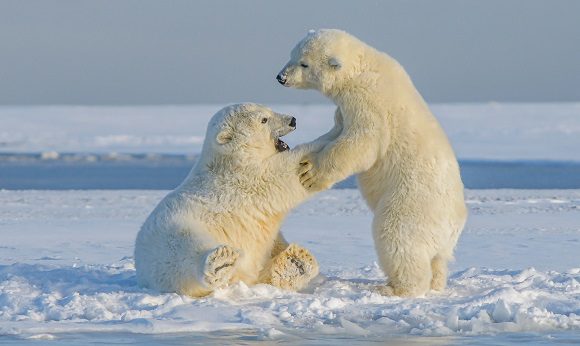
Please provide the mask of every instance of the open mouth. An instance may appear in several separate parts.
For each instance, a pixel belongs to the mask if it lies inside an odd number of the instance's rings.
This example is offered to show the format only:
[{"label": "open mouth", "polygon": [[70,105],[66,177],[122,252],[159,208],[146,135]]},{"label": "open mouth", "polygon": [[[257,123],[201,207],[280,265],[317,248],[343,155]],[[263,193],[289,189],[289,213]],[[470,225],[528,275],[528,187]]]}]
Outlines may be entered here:
[{"label": "open mouth", "polygon": [[290,149],[288,145],[289,144],[287,144],[279,138],[278,137],[275,141],[275,147],[278,152],[281,152],[286,151]]}]

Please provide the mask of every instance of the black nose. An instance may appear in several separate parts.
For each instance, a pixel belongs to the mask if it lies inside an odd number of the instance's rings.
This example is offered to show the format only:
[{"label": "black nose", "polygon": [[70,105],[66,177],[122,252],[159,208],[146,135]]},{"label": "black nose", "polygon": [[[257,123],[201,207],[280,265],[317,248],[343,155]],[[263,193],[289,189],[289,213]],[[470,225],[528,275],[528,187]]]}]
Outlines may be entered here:
[{"label": "black nose", "polygon": [[296,127],[296,118],[294,117],[292,117],[290,122],[290,126],[292,127]]},{"label": "black nose", "polygon": [[284,85],[285,84],[287,80],[286,81],[286,76],[282,74],[278,74],[276,78],[279,83]]}]

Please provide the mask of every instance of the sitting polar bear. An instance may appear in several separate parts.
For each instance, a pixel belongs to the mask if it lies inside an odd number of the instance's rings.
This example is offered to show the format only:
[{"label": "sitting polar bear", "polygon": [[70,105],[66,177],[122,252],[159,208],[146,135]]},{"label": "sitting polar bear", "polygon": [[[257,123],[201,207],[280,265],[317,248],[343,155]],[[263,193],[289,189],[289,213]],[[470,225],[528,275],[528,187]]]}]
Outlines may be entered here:
[{"label": "sitting polar bear", "polygon": [[385,295],[414,296],[422,295],[430,289],[441,290],[446,286],[447,266],[467,216],[463,193],[463,186],[456,158],[445,134],[403,68],[390,56],[378,51],[343,31],[327,30],[311,31],[292,51],[290,60],[276,78],[285,86],[318,90],[337,104],[334,129],[312,143],[319,152],[306,156],[300,172],[303,185],[314,191],[325,189],[356,172],[360,190],[370,208],[374,212],[373,233],[381,267],[388,276],[388,285],[380,290]]},{"label": "sitting polar bear", "polygon": [[203,296],[224,285],[240,280],[248,284],[267,283],[286,289],[302,289],[318,272],[318,265],[314,257],[305,249],[295,244],[288,246],[278,229],[287,213],[310,195],[301,184],[296,173],[300,158],[307,153],[308,145],[299,150],[290,150],[279,138],[295,129],[295,118],[277,113],[263,106],[255,104],[239,104],[226,107],[215,114],[209,123],[201,156],[183,183],[163,199],[146,220],[137,236],[135,250],[135,263],[139,285],[165,292],[175,292],[192,296]]}]

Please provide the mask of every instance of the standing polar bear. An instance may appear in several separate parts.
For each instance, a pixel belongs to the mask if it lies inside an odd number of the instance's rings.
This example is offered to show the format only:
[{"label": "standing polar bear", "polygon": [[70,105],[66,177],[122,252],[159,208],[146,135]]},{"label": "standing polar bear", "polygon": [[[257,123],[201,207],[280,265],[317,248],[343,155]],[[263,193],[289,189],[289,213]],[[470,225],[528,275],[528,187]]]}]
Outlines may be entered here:
[{"label": "standing polar bear", "polygon": [[278,138],[296,129],[296,119],[290,116],[278,114],[263,106],[255,104],[239,104],[224,108],[213,116],[209,123],[201,156],[183,183],[163,199],[146,220],[137,236],[135,250],[135,263],[139,285],[165,292],[175,292],[192,296],[203,296],[224,285],[240,280],[248,284],[267,283],[286,289],[302,289],[318,272],[318,265],[314,257],[305,249],[293,244],[289,246],[279,232],[282,221],[291,209],[311,195],[301,184],[296,171],[300,160],[309,150],[307,145],[300,150],[291,150]]},{"label": "standing polar bear", "polygon": [[424,295],[429,289],[444,290],[447,277],[447,266],[467,216],[463,193],[463,187],[456,158],[445,134],[401,65],[391,57],[369,46],[346,32],[330,29],[309,32],[292,51],[290,60],[276,78],[283,86],[318,90],[333,101],[338,107],[335,114],[335,124],[332,130],[311,143],[321,151],[305,156],[300,172],[303,185],[313,191],[323,190],[356,172],[360,191],[374,214],[373,235],[381,267],[388,276],[388,285],[380,289],[384,295],[411,296]]}]

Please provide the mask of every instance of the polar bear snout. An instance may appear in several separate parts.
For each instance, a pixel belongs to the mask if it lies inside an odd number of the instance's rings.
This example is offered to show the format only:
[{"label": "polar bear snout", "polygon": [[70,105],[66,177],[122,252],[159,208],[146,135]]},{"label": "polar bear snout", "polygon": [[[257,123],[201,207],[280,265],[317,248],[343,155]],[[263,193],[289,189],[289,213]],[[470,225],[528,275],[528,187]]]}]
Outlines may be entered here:
[{"label": "polar bear snout", "polygon": [[297,125],[297,119],[290,115],[280,114],[276,113],[276,119],[272,120],[272,125],[274,129],[273,133],[276,137],[280,137],[285,135],[295,130]]},{"label": "polar bear snout", "polygon": [[295,130],[296,126],[297,119],[294,117],[289,115],[277,114],[277,118],[281,127],[277,129],[274,133],[274,141],[275,147],[278,152],[282,152],[291,149],[288,145],[279,138]]},{"label": "polar bear snout", "polygon": [[285,86],[286,86],[287,80],[287,75],[285,73],[281,72],[277,75],[277,77],[276,78],[279,83]]}]

